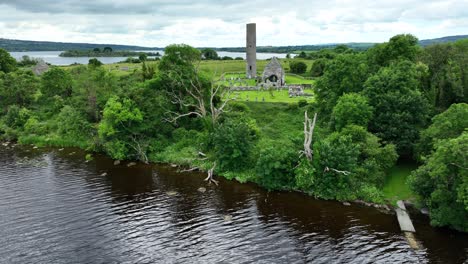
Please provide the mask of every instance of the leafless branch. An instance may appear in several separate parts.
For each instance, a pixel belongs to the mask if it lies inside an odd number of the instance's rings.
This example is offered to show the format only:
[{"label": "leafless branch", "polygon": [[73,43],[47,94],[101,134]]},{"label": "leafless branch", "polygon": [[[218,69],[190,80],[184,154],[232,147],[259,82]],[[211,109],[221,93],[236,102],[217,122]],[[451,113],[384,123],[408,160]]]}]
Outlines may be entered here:
[{"label": "leafless branch", "polygon": [[348,176],[348,175],[352,173],[348,171],[346,171],[338,170],[333,168],[325,167],[324,172],[328,172],[331,171],[341,174]]}]

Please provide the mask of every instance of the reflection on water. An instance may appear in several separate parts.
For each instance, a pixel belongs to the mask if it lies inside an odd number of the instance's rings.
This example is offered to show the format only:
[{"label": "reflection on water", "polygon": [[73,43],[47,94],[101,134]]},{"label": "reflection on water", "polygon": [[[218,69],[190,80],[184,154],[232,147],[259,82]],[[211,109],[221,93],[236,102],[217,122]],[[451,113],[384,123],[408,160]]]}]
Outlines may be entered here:
[{"label": "reflection on water", "polygon": [[[37,150],[18,147],[0,150],[0,255],[3,263],[235,263],[424,263],[463,263],[467,257],[468,235],[430,227],[426,218],[419,215],[415,216],[416,236],[426,249],[418,251],[411,250],[400,230],[395,216],[384,214],[372,208],[356,206],[344,206],[337,202],[316,200],[296,193],[267,192],[251,184],[241,184],[220,179],[220,186],[206,185],[202,173],[177,173],[172,167],[160,165],[114,166],[111,160],[101,156],[88,163],[84,161],[85,153],[75,150]],[[206,187],[206,192],[198,191],[201,186]]]}]

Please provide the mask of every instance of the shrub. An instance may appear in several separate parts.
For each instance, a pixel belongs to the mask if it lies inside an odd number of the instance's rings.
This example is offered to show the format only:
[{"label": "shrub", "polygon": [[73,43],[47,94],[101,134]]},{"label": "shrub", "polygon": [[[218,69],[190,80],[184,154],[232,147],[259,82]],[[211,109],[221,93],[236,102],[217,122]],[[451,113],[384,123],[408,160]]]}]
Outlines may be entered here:
[{"label": "shrub", "polygon": [[254,145],[254,141],[256,140],[256,131],[249,126],[244,120],[231,118],[226,120],[215,129],[212,137],[216,158],[219,163],[219,167],[223,170],[233,170],[237,171],[243,169],[248,165],[251,157],[251,152]]},{"label": "shrub", "polygon": [[294,169],[298,156],[296,149],[291,142],[268,141],[264,143],[262,147],[260,147],[259,157],[256,164],[255,169],[257,177],[257,182],[261,185],[269,189],[289,189],[294,187],[295,182],[294,173]]},{"label": "shrub", "polygon": [[315,170],[314,166],[310,163],[310,161],[304,158],[302,159],[301,159],[298,166],[296,167],[295,172],[295,183],[297,188],[304,191],[309,192],[311,192],[311,188],[312,188],[316,180]]},{"label": "shrub", "polygon": [[8,111],[4,118],[4,121],[7,126],[11,128],[23,128],[24,125],[29,118],[30,116],[30,112],[29,110],[25,108],[21,108],[16,105],[13,105],[9,106]]},{"label": "shrub", "polygon": [[103,65],[103,63],[97,59],[95,58],[93,58],[89,60],[88,65],[93,68],[98,67]]},{"label": "shrub", "polygon": [[57,118],[57,121],[59,125],[58,129],[58,133],[63,136],[70,138],[73,138],[77,140],[82,140],[90,137],[90,134],[92,129],[92,125],[86,119],[85,115],[81,113],[76,109],[70,106],[64,106],[61,110]]},{"label": "shrub", "polygon": [[300,99],[298,102],[298,106],[300,107],[304,107],[308,105],[308,103],[306,99]]},{"label": "shrub", "polygon": [[376,187],[372,185],[363,185],[357,195],[360,199],[367,201],[375,203],[384,203],[384,196],[381,190],[380,190]]},{"label": "shrub", "polygon": [[292,73],[301,74],[306,72],[307,68],[307,64],[301,61],[292,61],[288,64],[290,64],[290,70]]}]

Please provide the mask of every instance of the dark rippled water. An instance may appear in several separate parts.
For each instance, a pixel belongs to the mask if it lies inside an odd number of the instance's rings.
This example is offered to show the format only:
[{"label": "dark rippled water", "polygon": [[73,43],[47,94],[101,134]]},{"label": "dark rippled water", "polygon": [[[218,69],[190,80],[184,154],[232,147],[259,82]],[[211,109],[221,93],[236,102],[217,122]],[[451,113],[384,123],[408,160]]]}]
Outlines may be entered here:
[{"label": "dark rippled water", "polygon": [[[208,186],[203,180],[205,175],[194,173],[178,173],[171,167],[158,165],[114,166],[111,160],[101,156],[88,163],[84,162],[85,153],[76,150],[28,149],[22,147],[6,148],[0,145],[0,263],[430,263],[463,263],[467,258],[468,236],[460,233],[429,227],[427,217],[413,214],[417,238],[425,249],[417,251],[411,249],[399,229],[395,216],[382,213],[372,208],[357,206],[344,206],[336,202],[319,201],[296,193],[267,192],[253,185],[220,180],[220,186]],[[206,187],[206,192],[199,192],[199,187]]]}]

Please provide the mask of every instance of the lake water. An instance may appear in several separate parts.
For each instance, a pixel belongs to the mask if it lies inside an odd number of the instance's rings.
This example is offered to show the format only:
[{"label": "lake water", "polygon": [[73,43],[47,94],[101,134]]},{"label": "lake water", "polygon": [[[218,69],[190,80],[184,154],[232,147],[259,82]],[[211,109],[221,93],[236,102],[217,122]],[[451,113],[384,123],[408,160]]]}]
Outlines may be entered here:
[{"label": "lake water", "polygon": [[[114,167],[113,161],[103,156],[98,156],[91,162],[85,163],[85,152],[74,149],[33,149],[29,147],[5,147],[0,144],[0,262],[13,264],[37,263],[297,263],[463,263],[468,257],[468,235],[444,229],[433,228],[429,226],[427,217],[412,212],[417,238],[424,247],[423,251],[411,249],[399,229],[395,215],[383,213],[376,209],[357,205],[345,206],[338,202],[317,200],[299,193],[268,192],[252,184],[242,184],[217,177],[220,181],[219,186],[209,185],[203,181],[205,173],[178,173],[172,166],[139,164],[128,168],[126,161]],[[199,191],[200,187],[206,188],[205,192]]]},{"label": "lake water", "polygon": [[[15,59],[19,60],[26,55],[30,57],[43,59],[44,61],[53,65],[69,65],[74,63],[87,64],[91,57],[60,57],[59,54],[63,51],[30,51],[26,52],[9,52]],[[127,57],[98,57],[99,60],[105,64],[109,64],[118,62],[123,61],[127,59]],[[246,56],[245,53],[237,52],[227,52],[221,51],[217,53],[220,57],[227,56],[234,58],[237,57],[241,57],[245,59]],[[257,53],[257,59],[268,59],[274,56],[281,58],[285,58],[287,54],[265,53]],[[162,56],[165,52],[161,50],[152,50],[144,52],[159,52]]]}]

